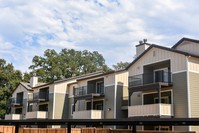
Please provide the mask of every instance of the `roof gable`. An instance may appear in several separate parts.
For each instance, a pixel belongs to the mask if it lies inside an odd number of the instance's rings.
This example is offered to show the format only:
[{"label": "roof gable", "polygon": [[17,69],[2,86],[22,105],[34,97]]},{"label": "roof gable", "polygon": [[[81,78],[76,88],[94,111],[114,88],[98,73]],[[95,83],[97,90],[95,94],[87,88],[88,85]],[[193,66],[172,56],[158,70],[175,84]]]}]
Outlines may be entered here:
[{"label": "roof gable", "polygon": [[185,41],[194,42],[195,43],[199,43],[199,40],[187,38],[185,37],[184,37],[178,41],[172,48],[173,49],[175,49]]},{"label": "roof gable", "polygon": [[136,62],[147,53],[149,52],[147,51],[149,51],[154,47],[160,49],[166,50],[172,52],[178,53],[186,56],[190,56],[194,57],[199,58],[199,56],[185,52],[178,50],[170,48],[157,45],[153,44],[151,46],[140,55],[134,60],[129,64],[130,65],[126,67],[126,71],[127,70]]}]

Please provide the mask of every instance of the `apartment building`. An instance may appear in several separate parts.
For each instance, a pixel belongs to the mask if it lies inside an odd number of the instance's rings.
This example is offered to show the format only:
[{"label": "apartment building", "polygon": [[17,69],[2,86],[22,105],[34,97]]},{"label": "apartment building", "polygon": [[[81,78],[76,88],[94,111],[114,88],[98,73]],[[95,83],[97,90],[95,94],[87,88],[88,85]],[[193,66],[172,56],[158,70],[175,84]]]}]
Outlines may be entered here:
[{"label": "apartment building", "polygon": [[105,73],[103,72],[97,72],[75,77],[70,78],[52,82],[54,83],[38,83],[38,77],[32,77],[29,83],[22,83],[17,87],[13,93],[12,98],[18,102],[13,102],[11,109],[11,113],[5,116],[5,119],[68,119],[97,119],[120,118],[127,118],[128,102],[128,72],[124,70],[115,72],[115,71]]},{"label": "apartment building", "polygon": [[119,72],[114,72],[102,73],[97,75],[86,77],[82,77],[77,79],[77,82],[75,86],[71,87],[72,89],[73,87],[73,92],[69,93],[69,98],[72,104],[71,111],[71,117],[68,118],[79,119],[98,119],[123,118],[127,118],[128,95],[128,73],[125,71],[117,71]]},{"label": "apartment building", "polygon": [[[148,117],[171,118],[186,118],[199,117],[199,88],[198,84],[199,74],[199,40],[195,40],[187,38],[183,38],[175,44],[172,48],[169,48],[157,45],[152,44],[148,44],[145,40],[136,46],[137,58],[126,68],[129,73],[129,98],[128,117]],[[199,127],[195,126],[177,126],[173,127],[165,126],[144,126],[139,129],[148,130],[170,130],[193,131],[199,131]]]}]

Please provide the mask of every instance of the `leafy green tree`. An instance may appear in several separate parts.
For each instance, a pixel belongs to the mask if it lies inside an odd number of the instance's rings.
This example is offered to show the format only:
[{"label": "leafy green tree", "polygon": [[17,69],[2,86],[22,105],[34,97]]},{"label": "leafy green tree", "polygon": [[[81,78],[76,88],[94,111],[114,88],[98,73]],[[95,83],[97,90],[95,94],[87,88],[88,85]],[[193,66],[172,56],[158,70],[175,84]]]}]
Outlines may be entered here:
[{"label": "leafy green tree", "polygon": [[3,59],[0,59],[0,118],[4,118],[5,114],[9,112],[9,100],[11,96],[13,91],[19,84],[22,79],[22,73],[19,71],[14,69],[13,65],[11,64],[5,63],[7,62]]},{"label": "leafy green tree", "polygon": [[120,62],[115,65],[113,65],[114,70],[121,70],[126,68],[130,63],[128,62],[121,62],[123,61]]},{"label": "leafy green tree", "polygon": [[37,76],[39,76],[41,81],[46,82],[51,82],[55,80],[72,77],[74,75],[79,75],[93,72],[98,71],[108,71],[109,69],[105,63],[105,60],[102,55],[97,52],[98,51],[91,52],[87,50],[81,51],[77,51],[73,49],[62,49],[58,54],[55,50],[51,49],[47,49],[44,53],[44,57],[39,56],[35,56],[32,61],[33,64],[28,68],[32,69],[32,74],[36,73]]}]

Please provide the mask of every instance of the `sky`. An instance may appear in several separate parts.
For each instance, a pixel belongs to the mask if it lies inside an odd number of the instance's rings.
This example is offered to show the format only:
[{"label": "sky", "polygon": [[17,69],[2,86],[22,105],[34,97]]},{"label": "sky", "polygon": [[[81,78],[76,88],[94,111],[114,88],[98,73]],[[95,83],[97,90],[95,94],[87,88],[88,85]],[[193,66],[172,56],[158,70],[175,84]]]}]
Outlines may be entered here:
[{"label": "sky", "polygon": [[199,2],[196,0],[117,0],[36,0],[0,0],[0,58],[5,59],[8,63],[12,63],[16,69],[23,71],[21,72],[30,71],[28,68],[32,63],[32,59],[35,55],[42,56],[46,49],[54,49],[58,52],[64,48],[79,50],[97,51],[102,54],[106,61],[106,63],[109,67],[121,61],[126,62],[132,62],[135,55],[135,46],[146,37],[148,43],[156,44],[168,47],[172,46],[183,37],[187,37],[195,39],[199,39],[199,29],[198,25],[199,21],[199,11],[198,6]]}]

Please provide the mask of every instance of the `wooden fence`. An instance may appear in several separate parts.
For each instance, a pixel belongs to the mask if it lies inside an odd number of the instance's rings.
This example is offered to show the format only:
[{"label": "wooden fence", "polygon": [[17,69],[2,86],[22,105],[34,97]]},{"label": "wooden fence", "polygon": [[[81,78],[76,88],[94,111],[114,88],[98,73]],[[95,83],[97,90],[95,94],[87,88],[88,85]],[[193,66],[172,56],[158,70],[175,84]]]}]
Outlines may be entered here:
[{"label": "wooden fence", "polygon": [[15,133],[15,126],[0,126],[0,133]]},{"label": "wooden fence", "polygon": [[[73,133],[132,133],[132,130],[128,129],[117,129],[101,128],[72,128],[71,131]],[[19,133],[67,133],[67,128],[19,128]],[[13,126],[0,126],[0,133],[15,133],[15,127]],[[137,133],[196,133],[194,132],[184,132],[168,131],[137,131]]]}]

